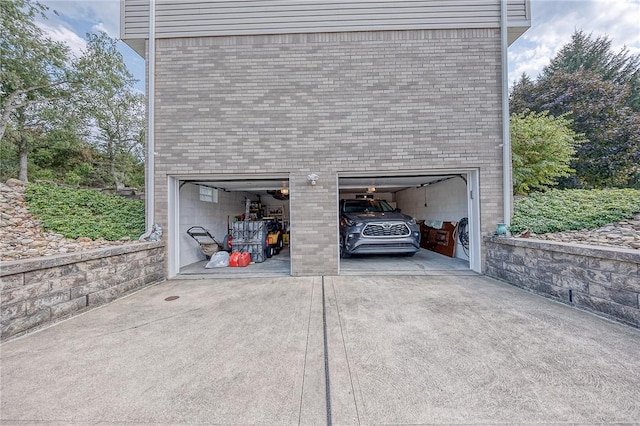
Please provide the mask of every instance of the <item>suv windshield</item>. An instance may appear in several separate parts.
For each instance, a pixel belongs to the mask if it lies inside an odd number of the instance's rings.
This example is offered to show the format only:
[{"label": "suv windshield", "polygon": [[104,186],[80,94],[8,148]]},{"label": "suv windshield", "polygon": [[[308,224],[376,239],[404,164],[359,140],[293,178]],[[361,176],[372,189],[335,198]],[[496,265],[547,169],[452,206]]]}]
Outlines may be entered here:
[{"label": "suv windshield", "polygon": [[343,208],[343,213],[379,212],[393,212],[394,208],[387,203],[387,202],[383,200],[363,199],[356,200],[348,200],[344,201]]}]

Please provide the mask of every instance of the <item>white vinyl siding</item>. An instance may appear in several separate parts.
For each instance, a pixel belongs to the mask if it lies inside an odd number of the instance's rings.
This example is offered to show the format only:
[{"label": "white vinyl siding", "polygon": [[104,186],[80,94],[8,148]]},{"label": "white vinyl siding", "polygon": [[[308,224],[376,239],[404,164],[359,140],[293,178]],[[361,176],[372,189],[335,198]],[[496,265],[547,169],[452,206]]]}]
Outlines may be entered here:
[{"label": "white vinyl siding", "polygon": [[[500,23],[500,0],[405,0],[391,1],[369,0],[162,0],[156,0],[156,34],[158,38],[167,38],[211,36],[272,34],[420,29],[498,28]],[[121,38],[129,42],[133,39],[146,39],[148,35],[149,0],[123,0],[123,10]],[[528,20],[528,0],[508,0],[509,17],[520,26]]]},{"label": "white vinyl siding", "polygon": [[530,21],[530,5],[529,1],[515,0],[508,0],[507,4],[508,6],[508,17],[510,22]]}]

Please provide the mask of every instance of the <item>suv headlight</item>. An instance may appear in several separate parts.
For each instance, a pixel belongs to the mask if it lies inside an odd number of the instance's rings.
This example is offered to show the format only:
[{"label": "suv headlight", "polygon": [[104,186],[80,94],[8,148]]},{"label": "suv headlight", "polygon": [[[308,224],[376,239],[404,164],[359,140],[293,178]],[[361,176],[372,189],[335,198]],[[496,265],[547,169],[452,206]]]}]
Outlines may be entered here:
[{"label": "suv headlight", "polygon": [[352,219],[343,218],[342,221],[342,225],[345,226],[352,227],[356,225],[355,221],[351,220]]}]

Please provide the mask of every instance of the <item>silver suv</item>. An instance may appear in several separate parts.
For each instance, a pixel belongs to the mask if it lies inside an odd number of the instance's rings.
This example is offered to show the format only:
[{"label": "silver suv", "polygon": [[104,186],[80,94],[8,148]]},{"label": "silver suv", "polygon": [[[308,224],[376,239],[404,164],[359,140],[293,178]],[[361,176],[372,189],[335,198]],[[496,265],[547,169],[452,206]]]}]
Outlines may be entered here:
[{"label": "silver suv", "polygon": [[340,257],[348,257],[353,254],[375,254],[396,253],[411,256],[420,250],[420,230],[414,218],[401,213],[399,209],[395,209],[384,200],[372,199],[349,199],[340,201]]}]

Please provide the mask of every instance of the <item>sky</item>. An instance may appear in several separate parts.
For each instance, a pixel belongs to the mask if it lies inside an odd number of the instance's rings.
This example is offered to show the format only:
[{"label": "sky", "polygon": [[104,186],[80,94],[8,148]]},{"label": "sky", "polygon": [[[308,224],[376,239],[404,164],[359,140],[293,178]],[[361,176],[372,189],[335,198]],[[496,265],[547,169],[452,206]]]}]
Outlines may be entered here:
[{"label": "sky", "polygon": [[[596,37],[607,35],[612,42],[612,47],[615,52],[626,46],[631,54],[640,54],[640,0],[531,0],[532,20],[531,28],[509,47],[509,79],[510,85],[524,73],[535,79],[563,45],[569,42],[574,31],[581,30]],[[86,45],[85,36],[86,32],[104,31],[112,37],[118,38],[120,33],[120,0],[40,0],[51,9],[47,19],[38,23],[54,40],[66,42],[75,54],[79,54]],[[139,81],[137,88],[144,91],[145,68],[144,60],[125,44],[121,43],[120,50],[129,69]],[[51,13],[54,9],[58,14]]]}]

